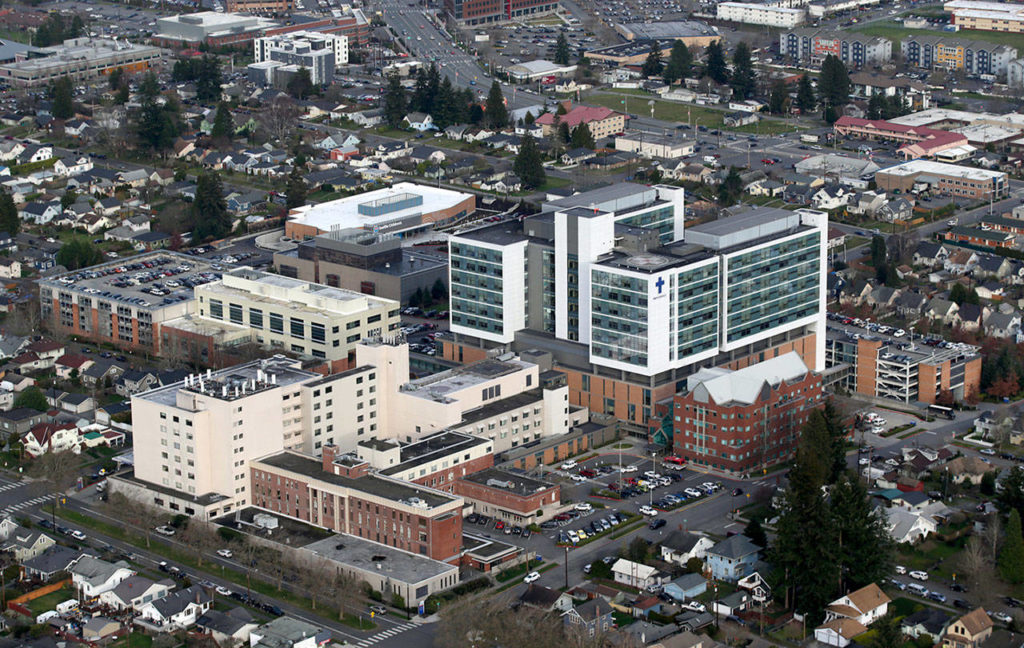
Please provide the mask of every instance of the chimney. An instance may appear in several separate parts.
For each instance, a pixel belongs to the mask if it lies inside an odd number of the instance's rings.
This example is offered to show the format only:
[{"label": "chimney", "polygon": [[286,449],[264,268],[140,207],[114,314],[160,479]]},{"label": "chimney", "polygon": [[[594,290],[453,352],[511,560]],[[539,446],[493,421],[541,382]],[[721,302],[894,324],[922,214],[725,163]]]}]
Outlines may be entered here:
[{"label": "chimney", "polygon": [[334,467],[333,463],[335,458],[336,458],[338,449],[336,445],[332,444],[327,444],[322,447],[322,467],[325,472],[334,472]]}]

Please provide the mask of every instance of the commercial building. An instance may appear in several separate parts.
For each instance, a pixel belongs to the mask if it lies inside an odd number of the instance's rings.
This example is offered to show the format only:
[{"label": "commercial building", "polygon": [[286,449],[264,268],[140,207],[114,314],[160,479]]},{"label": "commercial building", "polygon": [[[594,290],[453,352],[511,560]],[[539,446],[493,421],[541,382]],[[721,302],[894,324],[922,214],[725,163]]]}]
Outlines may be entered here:
[{"label": "commercial building", "polygon": [[454,20],[461,25],[469,26],[505,22],[553,12],[558,10],[559,5],[557,0],[444,0],[444,11]]},{"label": "commercial building", "polygon": [[813,28],[799,28],[780,33],[779,50],[782,55],[801,62],[807,62],[813,65],[820,65],[828,55],[834,55],[848,66],[856,68],[879,65],[892,60],[892,42],[886,38],[866,36],[862,34],[830,31]]},{"label": "commercial building", "polygon": [[874,176],[878,188],[889,192],[897,190],[905,193],[917,190],[927,190],[940,194],[959,198],[981,200],[998,200],[1009,195],[1009,182],[1007,174],[1003,172],[922,160],[915,160],[880,170]]},{"label": "commercial building", "polygon": [[161,345],[167,351],[176,345],[196,345],[211,350],[222,347],[253,342],[270,349],[284,349],[299,356],[325,360],[337,368],[350,368],[355,361],[355,348],[361,339],[392,335],[400,323],[398,302],[343,289],[244,268],[239,268],[223,275],[222,279],[196,288],[194,314],[166,322],[161,331]]},{"label": "commercial building", "polygon": [[506,71],[511,79],[516,82],[530,82],[550,76],[555,77],[564,77],[575,74],[577,65],[561,65],[545,60],[534,60],[508,66]]},{"label": "commercial building", "polygon": [[66,76],[78,81],[90,79],[108,74],[116,69],[121,69],[130,74],[147,70],[159,62],[166,54],[165,50],[153,46],[136,44],[114,39],[99,39],[84,37],[66,40],[61,45],[39,48],[34,55],[26,59],[0,65],[0,81],[26,87],[35,87],[49,84],[55,79]]},{"label": "commercial building", "polygon": [[650,23],[617,23],[613,25],[617,32],[629,41],[660,40],[669,39],[682,41],[689,47],[703,48],[722,39],[717,28],[702,22],[690,20],[683,21],[662,21]]},{"label": "commercial building", "polygon": [[798,354],[791,352],[735,371],[717,368],[702,369],[686,380],[686,389],[675,396],[673,436],[675,454],[693,465],[704,466],[739,476],[748,476],[792,459],[798,446],[801,428],[813,411],[823,405],[821,376],[809,370]]},{"label": "commercial building", "polygon": [[459,583],[459,566],[431,559],[424,556],[360,538],[350,534],[340,534],[304,546],[301,551],[330,562],[341,573],[349,576],[357,582],[365,582],[376,591],[381,592],[385,600],[391,600],[394,594],[400,595],[409,606],[415,607],[431,595],[451,588]]},{"label": "commercial building", "polygon": [[852,94],[866,99],[878,94],[884,97],[901,97],[905,104],[915,111],[927,110],[931,105],[931,93],[926,84],[917,80],[904,76],[891,77],[864,72],[858,72],[850,75]]},{"label": "commercial building", "polygon": [[348,40],[347,36],[315,32],[299,31],[254,39],[254,62],[248,66],[250,81],[266,85],[283,85],[303,68],[307,70],[314,85],[325,85],[333,82],[336,67],[348,64]]},{"label": "commercial building", "polygon": [[814,0],[807,5],[808,17],[811,19],[820,19],[838,13],[856,9],[863,7],[881,4],[881,0]]},{"label": "commercial building", "polygon": [[957,160],[970,155],[975,149],[969,145],[967,136],[957,133],[920,126],[909,126],[892,121],[863,119],[843,115],[833,125],[836,135],[857,137],[872,140],[892,141],[906,143],[897,151],[904,159],[915,160],[926,157],[941,159]]},{"label": "commercial building", "polygon": [[274,254],[274,265],[282,275],[306,281],[314,282],[407,303],[417,289],[431,289],[439,279],[447,289],[448,275],[447,257],[425,249],[403,246],[403,240],[393,234],[379,234],[361,229],[332,231],[300,242],[296,250]]},{"label": "commercial building", "polygon": [[1014,247],[1017,235],[1011,232],[994,230],[987,227],[957,226],[942,234],[945,240],[957,243],[963,243],[976,246],[1007,249]]},{"label": "commercial building", "polygon": [[678,382],[703,366],[735,363],[735,367],[797,349],[810,367],[823,361],[823,339],[815,341],[815,332],[823,330],[826,220],[822,212],[761,209],[683,230],[683,190],[676,187],[626,184],[608,187],[543,204],[542,213],[518,223],[507,222],[453,235],[449,243],[451,263],[451,328],[456,340],[442,342],[445,358],[467,362],[489,348],[538,349],[552,354],[556,369],[567,374],[571,404],[646,426],[654,403],[675,394]]},{"label": "commercial building", "polygon": [[404,445],[395,440],[370,439],[357,443],[356,456],[381,474],[405,481],[453,493],[455,480],[494,466],[493,443],[490,439],[445,430]]},{"label": "commercial building", "polygon": [[281,515],[444,562],[458,561],[461,546],[463,498],[371,472],[369,464],[352,455],[338,454],[335,446],[325,446],[320,458],[289,451],[279,452],[249,462],[253,504],[273,514]]},{"label": "commercial building", "polygon": [[960,39],[943,35],[910,35],[901,40],[901,52],[907,64],[926,69],[963,70],[970,75],[991,75],[1005,80],[1008,64],[1018,57],[1017,49],[1007,45]]},{"label": "commercial building", "polygon": [[[560,124],[566,124],[570,130],[582,124],[586,126],[595,140],[624,132],[628,117],[624,113],[619,113],[607,108],[579,105],[572,108],[564,115],[560,116]],[[559,126],[556,122],[554,114],[546,112],[534,121],[542,127],[542,133],[544,137],[550,137]]]},{"label": "commercial building", "polygon": [[716,16],[719,20],[784,28],[791,28],[801,24],[805,21],[807,12],[805,8],[789,8],[766,3],[720,2],[716,9]]},{"label": "commercial building", "polygon": [[295,7],[293,0],[226,0],[226,10],[230,12],[235,12],[261,14],[284,15],[293,11]]},{"label": "commercial building", "polygon": [[660,54],[663,60],[667,60],[675,40],[670,38],[661,38],[659,39],[648,39],[632,41],[620,44],[593,49],[586,52],[586,58],[591,61],[604,63],[621,67],[642,64],[648,57],[652,51],[657,50]]},{"label": "commercial building", "polygon": [[694,155],[696,142],[692,140],[683,140],[638,132],[615,136],[615,150],[633,152],[648,158],[653,157],[673,159]]},{"label": "commercial building", "polygon": [[[81,270],[39,279],[41,319],[52,329],[87,340],[114,345],[121,349],[161,354],[159,328],[164,322],[195,312],[193,291],[196,286],[219,279],[220,275],[202,258],[169,251],[158,251],[132,257],[130,261],[116,260]],[[167,279],[163,272],[172,272],[173,278]]]},{"label": "commercial building", "polygon": [[286,235],[299,241],[332,231],[358,229],[405,238],[430,230],[435,224],[444,224],[473,213],[476,207],[474,194],[404,182],[389,187],[323,203],[306,205],[290,210],[285,226]]},{"label": "commercial building", "polygon": [[981,358],[976,347],[958,344],[945,348],[908,343],[879,334],[869,336],[855,335],[844,328],[829,326],[827,331],[826,364],[831,369],[845,365],[853,370],[846,372],[843,387],[852,392],[869,396],[892,399],[905,403],[920,402],[934,405],[945,392],[958,401],[980,394]]},{"label": "commercial building", "polygon": [[952,0],[944,4],[944,10],[952,15],[950,22],[962,29],[1009,32],[1017,33],[1024,32],[1024,6],[1019,4],[974,0]]},{"label": "commercial building", "polygon": [[474,505],[474,512],[518,525],[527,525],[551,517],[561,505],[560,486],[550,482],[530,477],[522,473],[489,468],[473,473],[454,482],[454,493],[464,498],[466,502]]},{"label": "commercial building", "polygon": [[267,29],[277,27],[279,23],[258,16],[208,11],[163,17],[156,19],[156,33],[153,37],[153,41],[169,46],[196,46],[203,44],[222,46],[251,41],[264,34]]}]

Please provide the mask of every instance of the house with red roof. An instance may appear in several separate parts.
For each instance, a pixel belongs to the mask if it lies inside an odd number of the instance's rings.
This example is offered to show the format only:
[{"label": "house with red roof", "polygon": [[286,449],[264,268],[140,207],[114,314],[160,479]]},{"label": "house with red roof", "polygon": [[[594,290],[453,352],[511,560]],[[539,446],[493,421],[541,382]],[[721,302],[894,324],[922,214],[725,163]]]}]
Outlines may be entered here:
[{"label": "house with red roof", "polygon": [[80,376],[81,374],[95,363],[92,359],[82,354],[66,353],[55,361],[56,374],[58,378],[65,379],[69,379],[73,371],[77,371],[76,375]]},{"label": "house with red roof", "polygon": [[586,125],[595,140],[624,132],[628,116],[605,107],[579,105],[572,108],[564,115],[558,116],[553,113],[545,113],[535,120],[535,124],[541,125],[543,137],[549,137],[559,129],[561,123],[565,123],[571,131],[581,124]]},{"label": "house with red roof", "polygon": [[33,457],[38,457],[47,452],[59,452],[69,450],[76,454],[80,453],[81,445],[79,429],[72,423],[59,424],[47,422],[37,424],[21,437],[24,451]]},{"label": "house with red roof", "polygon": [[944,152],[949,156],[969,146],[967,137],[963,134],[917,126],[910,126],[882,120],[863,119],[844,115],[835,122],[834,130],[837,135],[861,137],[867,139],[901,142],[905,144],[897,151],[906,160],[941,157]]}]

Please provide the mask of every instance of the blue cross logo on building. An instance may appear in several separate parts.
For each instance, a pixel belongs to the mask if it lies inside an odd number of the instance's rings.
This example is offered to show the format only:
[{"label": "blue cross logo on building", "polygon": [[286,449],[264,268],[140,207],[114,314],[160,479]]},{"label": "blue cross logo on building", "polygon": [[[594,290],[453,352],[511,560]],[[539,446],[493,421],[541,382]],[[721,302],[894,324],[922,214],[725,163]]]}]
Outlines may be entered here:
[{"label": "blue cross logo on building", "polygon": [[658,289],[658,293],[661,294],[665,283],[663,277],[659,277],[657,281],[656,280],[656,285]]}]

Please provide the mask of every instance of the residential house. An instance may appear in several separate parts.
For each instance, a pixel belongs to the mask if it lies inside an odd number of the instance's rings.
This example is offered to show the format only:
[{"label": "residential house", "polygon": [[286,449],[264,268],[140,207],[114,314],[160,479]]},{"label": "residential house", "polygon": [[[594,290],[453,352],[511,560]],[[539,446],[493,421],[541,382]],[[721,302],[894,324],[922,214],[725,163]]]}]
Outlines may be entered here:
[{"label": "residential house", "polygon": [[714,541],[705,536],[690,532],[676,531],[671,532],[660,544],[661,560],[683,566],[692,558],[704,559],[706,552],[714,545]]},{"label": "residential house", "polygon": [[92,170],[94,165],[92,159],[84,155],[79,156],[68,156],[57,160],[52,168],[57,175],[65,177],[69,177]]},{"label": "residential house", "polygon": [[976,332],[981,330],[984,320],[988,313],[986,309],[979,305],[966,302],[961,304],[958,310],[958,315],[961,328],[969,332]]},{"label": "residential house", "polygon": [[996,279],[990,279],[979,284],[975,284],[975,291],[979,298],[990,301],[997,300],[1001,300],[1005,295],[1005,285]]},{"label": "residential house", "polygon": [[662,582],[664,576],[654,567],[621,558],[612,565],[612,570],[615,582],[639,589],[644,589],[652,585]]},{"label": "residential house", "polygon": [[126,398],[149,389],[155,385],[157,379],[155,374],[149,371],[129,369],[120,376],[115,383],[115,392],[120,395]]},{"label": "residential house", "polygon": [[519,604],[545,611],[557,611],[561,613],[568,612],[573,606],[573,599],[570,594],[534,583],[530,583],[523,594],[518,598]]},{"label": "residential house", "polygon": [[926,635],[934,639],[943,636],[952,618],[949,614],[936,608],[926,607],[903,618],[901,622],[901,629],[904,634],[916,639]]},{"label": "residential house", "polygon": [[166,597],[174,587],[174,582],[168,579],[157,582],[143,576],[132,575],[122,581],[111,589],[101,593],[99,597],[100,603],[119,611],[129,611],[137,612],[153,601]]},{"label": "residential house", "polygon": [[0,543],[0,550],[11,554],[15,561],[21,563],[37,557],[56,544],[55,540],[37,529],[28,529],[24,527],[18,526]]},{"label": "residential house", "polygon": [[196,621],[196,630],[203,633],[210,635],[219,646],[229,645],[240,642],[248,642],[250,633],[258,627],[251,614],[243,608],[236,607],[224,612],[213,609],[209,610]]},{"label": "residential house", "polygon": [[852,197],[852,193],[843,187],[838,185],[827,185],[822,187],[812,194],[811,199],[812,205],[817,209],[828,211],[840,208],[846,206]]},{"label": "residential house", "polygon": [[951,479],[957,484],[968,482],[974,485],[979,485],[986,473],[996,469],[978,457],[963,456],[955,458],[947,464],[945,469],[948,470]]},{"label": "residential house", "polygon": [[449,139],[457,141],[461,141],[464,135],[471,126],[467,124],[454,124],[444,129],[444,135]]},{"label": "residential house", "polygon": [[403,118],[403,123],[408,127],[419,132],[423,132],[438,129],[434,123],[432,118],[429,114],[418,112],[414,112],[407,115]]},{"label": "residential house", "polygon": [[980,648],[985,641],[992,635],[994,623],[983,608],[979,607],[959,618],[950,624],[942,638],[942,648]]},{"label": "residential house", "polygon": [[916,266],[926,266],[932,268],[939,267],[943,267],[951,252],[950,248],[942,244],[928,241],[923,241],[918,243],[913,256],[913,264]]},{"label": "residential house", "polygon": [[22,266],[19,260],[8,257],[0,258],[0,278],[9,279],[16,278],[20,278],[22,274]]},{"label": "residential house", "polygon": [[759,556],[760,548],[752,543],[747,537],[741,534],[737,534],[719,542],[706,551],[706,565],[710,569],[712,578],[733,583],[746,576],[752,571],[753,567]]},{"label": "residential house", "polygon": [[998,279],[1004,279],[1011,273],[1013,266],[1012,262],[1006,257],[988,254],[983,254],[978,256],[977,262],[973,270],[974,278],[991,277]]},{"label": "residential house", "polygon": [[853,619],[845,618],[835,618],[814,629],[814,638],[823,645],[839,648],[845,648],[858,636],[866,632],[867,627]]},{"label": "residential house", "polygon": [[33,386],[37,383],[34,378],[16,373],[12,371],[6,371],[3,375],[3,379],[0,383],[0,389],[13,392],[18,393],[29,387]]},{"label": "residential house", "polygon": [[38,580],[47,582],[64,573],[70,571],[75,564],[83,557],[83,553],[61,545],[54,545],[35,557],[22,562],[21,580]]},{"label": "residential house", "polygon": [[84,355],[71,353],[65,353],[56,360],[54,365],[57,377],[65,380],[79,376],[87,369],[93,365],[94,361],[89,357]]},{"label": "residential house", "polygon": [[906,290],[900,292],[893,305],[895,310],[901,317],[910,318],[915,318],[920,316],[928,302],[927,297],[915,291]]},{"label": "residential house", "polygon": [[91,644],[111,640],[121,631],[122,627],[119,621],[103,616],[95,616],[86,621],[82,627],[82,638]]},{"label": "residential house", "polygon": [[826,622],[835,619],[842,618],[853,619],[865,626],[869,626],[888,612],[888,604],[892,601],[876,584],[872,583],[847,594],[831,602],[826,608]]},{"label": "residential house", "polygon": [[44,422],[34,426],[27,432],[21,436],[21,440],[24,452],[35,458],[49,452],[60,452],[69,450],[77,454],[81,452],[78,428],[72,423],[56,423]]},{"label": "residential house", "polygon": [[731,593],[711,602],[710,611],[722,616],[734,615],[747,609],[749,604],[749,594],[744,591],[735,591]]},{"label": "residential house", "polygon": [[943,268],[947,271],[956,275],[964,275],[972,271],[974,267],[977,263],[980,255],[973,251],[962,249],[954,249],[943,264]]},{"label": "residential house", "polygon": [[352,113],[348,116],[354,123],[362,128],[372,128],[378,126],[383,122],[384,114],[383,109],[377,108]]},{"label": "residential house", "polygon": [[860,192],[848,203],[847,210],[849,214],[866,216],[873,219],[878,212],[888,201],[884,192],[869,191]]},{"label": "residential house", "polygon": [[884,508],[885,522],[889,535],[896,544],[915,544],[932,534],[936,532],[938,525],[934,520],[918,511],[913,511],[899,507]]},{"label": "residential house", "polygon": [[379,161],[387,161],[407,156],[412,152],[412,147],[409,143],[402,141],[390,141],[380,143],[374,150],[373,154]]},{"label": "residential house", "polygon": [[164,597],[151,602],[143,606],[140,612],[141,617],[160,627],[161,631],[170,632],[191,627],[204,614],[209,611],[213,601],[201,585],[196,584],[188,588],[170,593]]},{"label": "residential house", "polygon": [[561,156],[560,160],[562,164],[567,166],[580,164],[583,162],[596,156],[596,154],[593,150],[582,147],[568,150]]},{"label": "residential house", "polygon": [[92,396],[82,393],[69,393],[60,401],[60,409],[66,412],[79,415],[89,412],[95,408],[95,401]]},{"label": "residential house", "polygon": [[728,127],[740,127],[757,123],[760,119],[756,113],[744,111],[740,111],[727,114],[724,118],[724,125]]},{"label": "residential house", "polygon": [[253,648],[315,648],[329,642],[332,638],[331,633],[322,628],[296,618],[284,615],[256,628],[250,633],[249,646]]},{"label": "residential house", "polygon": [[664,585],[663,592],[677,601],[682,602],[693,599],[707,591],[707,581],[701,573],[688,573]]},{"label": "residential house", "polygon": [[879,310],[888,310],[895,302],[898,298],[899,294],[899,290],[883,285],[875,288],[866,297],[865,302],[874,309]]},{"label": "residential house", "polygon": [[63,211],[59,202],[41,203],[43,202],[30,202],[23,207],[19,213],[19,218],[37,225],[44,225],[49,223],[62,214]]},{"label": "residential house", "polygon": [[913,213],[914,205],[911,201],[904,197],[897,197],[888,201],[876,214],[876,219],[885,222],[898,222],[911,220]]},{"label": "residential house", "polygon": [[610,604],[600,598],[595,598],[572,608],[563,615],[563,623],[580,631],[586,636],[593,636],[606,633],[612,629],[614,623],[613,616],[613,609]]},{"label": "residential house", "polygon": [[1005,339],[1010,338],[1015,338],[1020,334],[1022,321],[1020,313],[1014,311],[1009,313],[998,311],[994,311],[985,321],[984,329],[987,336]]},{"label": "residential house", "polygon": [[48,420],[48,415],[44,412],[40,412],[34,409],[21,407],[4,412],[0,412],[0,430],[5,438],[11,435],[16,435],[20,436],[26,433],[34,426]]},{"label": "residential house", "polygon": [[927,305],[924,312],[925,316],[932,320],[937,320],[947,325],[954,326],[959,323],[959,319],[958,314],[959,306],[955,303],[948,300],[935,297]]},{"label": "residential house", "polygon": [[126,562],[122,561],[111,563],[85,554],[70,570],[73,584],[81,599],[93,598],[112,589],[135,573]]}]

